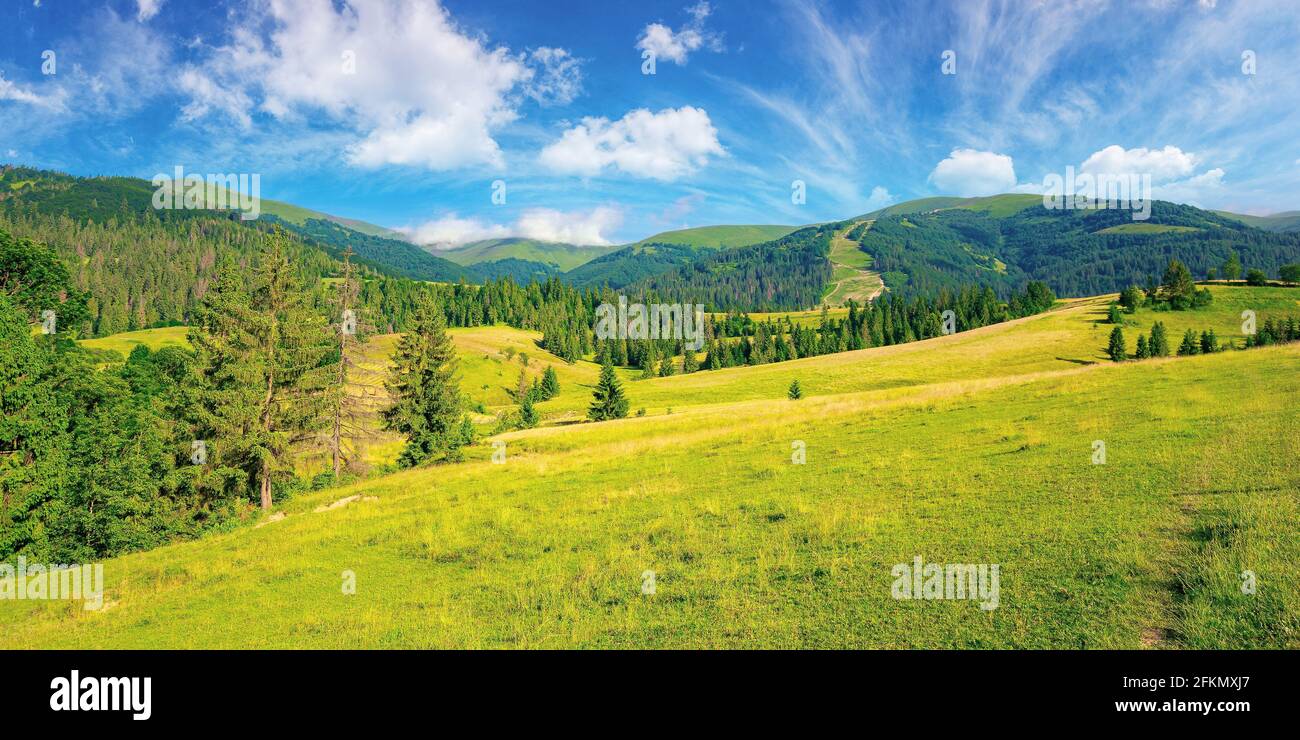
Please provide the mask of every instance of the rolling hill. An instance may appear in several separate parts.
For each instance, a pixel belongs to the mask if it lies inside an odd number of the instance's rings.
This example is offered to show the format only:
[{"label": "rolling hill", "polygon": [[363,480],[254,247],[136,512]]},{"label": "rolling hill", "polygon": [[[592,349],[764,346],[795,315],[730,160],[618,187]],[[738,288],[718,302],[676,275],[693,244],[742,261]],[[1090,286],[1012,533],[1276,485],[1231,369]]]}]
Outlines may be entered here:
[{"label": "rolling hill", "polygon": [[551,242],[522,238],[505,238],[478,241],[445,250],[435,250],[430,253],[461,265],[467,266],[510,259],[551,265],[561,272],[571,270],[595,258],[616,250],[618,246],[582,246],[557,242]]},{"label": "rolling hill", "polygon": [[970,283],[989,285],[1003,295],[1030,280],[1044,280],[1059,295],[1081,296],[1118,291],[1130,285],[1145,285],[1150,278],[1161,275],[1171,258],[1178,258],[1198,277],[1221,265],[1234,250],[1247,267],[1257,267],[1274,276],[1282,264],[1300,262],[1300,234],[1268,232],[1206,210],[1155,200],[1149,220],[1135,222],[1127,210],[1048,210],[1038,196],[1008,195],[972,199],[931,198],[900,204],[874,213],[872,227],[861,232],[860,248],[873,257],[871,269],[881,274],[888,289],[930,292]]},{"label": "rolling hill", "polygon": [[1279,232],[1295,232],[1300,231],[1300,211],[1281,212],[1267,216],[1256,216],[1237,214],[1225,211],[1213,211],[1217,214],[1227,218],[1239,221],[1248,225],[1268,231]]},{"label": "rolling hill", "polygon": [[[418,280],[449,282],[479,279],[475,272],[425,252],[380,227],[331,216],[300,207],[261,199],[262,215],[256,220],[244,221],[227,211],[176,209],[155,209],[153,203],[155,188],[148,180],[125,177],[76,177],[56,172],[9,166],[0,169],[0,218],[26,218],[49,226],[63,218],[102,226],[133,221],[145,229],[161,228],[190,229],[192,240],[200,241],[213,229],[182,224],[219,221],[250,229],[265,229],[276,223],[307,239],[309,245],[336,259],[350,246],[355,253],[354,261],[381,273]],[[165,255],[156,255],[160,270],[167,261]],[[137,254],[132,257],[147,261],[150,256]],[[147,241],[136,248],[152,246]]]},{"label": "rolling hill", "polygon": [[997,217],[1009,216],[1022,210],[1042,204],[1042,196],[1027,194],[1002,194],[992,196],[972,197],[937,196],[911,200],[889,206],[861,216],[856,220],[869,220],[883,217],[925,213],[948,209],[958,209],[984,212]]},{"label": "rolling hill", "polygon": [[690,228],[663,232],[653,235],[630,246],[642,246],[650,244],[666,244],[711,249],[724,249],[751,245],[778,239],[794,231],[800,227],[780,225],[721,225]]},{"label": "rolling hill", "polygon": [[[1104,361],[1106,297],[1094,297],[1023,319],[925,341],[773,364],[625,383],[634,408],[647,407],[647,416],[595,424],[562,424],[589,396],[594,367],[575,365],[560,397],[540,405],[551,424],[483,440],[462,464],[413,470],[301,496],[284,505],[279,522],[252,516],[242,526],[105,562],[105,608],[92,612],[58,601],[0,601],[0,647],[130,648],[157,647],[435,648],[732,647],[1233,649],[1300,647],[1300,595],[1290,586],[1300,574],[1300,408],[1299,345],[1119,364]],[[919,557],[931,562],[998,564],[1002,578],[994,609],[967,602],[901,600],[891,593],[895,566]],[[1159,317],[1175,336],[1184,327],[1221,327],[1223,339],[1238,334],[1242,305],[1268,312],[1300,309],[1294,289],[1211,286],[1216,299],[1208,310],[1127,315],[1135,332]],[[505,345],[526,346],[528,333],[484,327],[457,336],[462,355],[499,357]],[[809,397],[790,402],[783,392],[793,379],[801,380]],[[1247,569],[1259,578],[1259,593],[1243,594],[1239,579]],[[1094,454],[1099,440],[1109,453],[1101,465]],[[351,575],[356,593],[339,588]]]},{"label": "rolling hill", "polygon": [[660,276],[698,261],[702,263],[711,259],[719,252],[755,245],[783,237],[795,231],[795,227],[781,226],[716,226],[664,232],[606,254],[562,275],[561,279],[578,287],[610,287],[618,290],[635,283]]}]

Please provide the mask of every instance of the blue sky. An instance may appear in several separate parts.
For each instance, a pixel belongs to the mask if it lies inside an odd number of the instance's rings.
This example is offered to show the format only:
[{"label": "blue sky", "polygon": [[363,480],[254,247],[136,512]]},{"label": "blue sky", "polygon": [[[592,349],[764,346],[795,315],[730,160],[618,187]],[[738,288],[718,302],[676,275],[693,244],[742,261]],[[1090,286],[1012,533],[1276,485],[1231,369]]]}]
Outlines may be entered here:
[{"label": "blue sky", "polygon": [[[1257,214],[1300,209],[1300,76],[1300,4],[1292,0],[1034,0],[925,2],[769,0],[603,2],[504,0],[3,0],[0,10],[0,160],[83,174],[125,174],[148,178],[179,165],[194,173],[258,173],[263,196],[404,230],[419,242],[448,245],[482,237],[518,235],[588,243],[621,243],[666,229],[724,223],[806,223],[851,217],[892,202],[929,195],[1037,191],[1046,176],[1066,169],[1152,174],[1156,197]],[[794,180],[805,182],[806,203],[790,199]],[[504,204],[492,198],[496,181],[504,182]],[[655,74],[643,74],[652,54]]]}]

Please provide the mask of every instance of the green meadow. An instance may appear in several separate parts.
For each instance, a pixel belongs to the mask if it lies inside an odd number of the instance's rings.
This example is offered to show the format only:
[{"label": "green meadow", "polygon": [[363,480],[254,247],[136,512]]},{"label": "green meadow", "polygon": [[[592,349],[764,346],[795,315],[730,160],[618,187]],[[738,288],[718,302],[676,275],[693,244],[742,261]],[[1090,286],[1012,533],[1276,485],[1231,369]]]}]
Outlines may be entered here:
[{"label": "green meadow", "polygon": [[[578,424],[598,369],[587,361],[568,365],[535,347],[538,335],[501,327],[452,331],[462,358],[462,387],[491,410],[505,409],[525,351],[530,374],[552,363],[560,374],[561,396],[541,404],[544,426],[481,440],[461,464],[411,470],[297,497],[281,507],[282,520],[249,519],[208,536],[106,561],[106,606],[92,613],[71,602],[0,601],[0,647],[367,648],[819,647],[922,648],[1300,648],[1300,345],[1116,364],[1105,360],[1107,297],[1066,302],[1046,314],[927,341],[774,364],[623,383],[634,409],[648,408],[646,417]],[[1188,327],[1241,343],[1241,310],[1265,316],[1300,312],[1300,290],[1216,286],[1209,309],[1126,315],[1129,345],[1158,317],[1175,339]],[[997,607],[983,610],[975,600],[895,600],[893,568],[919,556],[929,563],[997,564],[1001,570]],[[377,337],[371,347],[378,363],[395,338]],[[784,390],[797,377],[807,397],[791,402]]]}]

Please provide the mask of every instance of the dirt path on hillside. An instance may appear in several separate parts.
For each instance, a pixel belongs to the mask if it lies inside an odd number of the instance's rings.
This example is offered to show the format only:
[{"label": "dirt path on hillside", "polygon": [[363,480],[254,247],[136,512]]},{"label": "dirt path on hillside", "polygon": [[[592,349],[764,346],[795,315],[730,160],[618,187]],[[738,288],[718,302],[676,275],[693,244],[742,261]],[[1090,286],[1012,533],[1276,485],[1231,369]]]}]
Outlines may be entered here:
[{"label": "dirt path on hillside", "polygon": [[[868,269],[873,263],[873,257],[862,251],[857,243],[846,236],[862,222],[855,222],[833,236],[829,256],[833,272],[830,287],[823,299],[823,303],[833,307],[845,306],[850,299],[860,304],[873,300],[884,292],[885,287],[879,273]],[[868,229],[872,222],[868,221]]]}]

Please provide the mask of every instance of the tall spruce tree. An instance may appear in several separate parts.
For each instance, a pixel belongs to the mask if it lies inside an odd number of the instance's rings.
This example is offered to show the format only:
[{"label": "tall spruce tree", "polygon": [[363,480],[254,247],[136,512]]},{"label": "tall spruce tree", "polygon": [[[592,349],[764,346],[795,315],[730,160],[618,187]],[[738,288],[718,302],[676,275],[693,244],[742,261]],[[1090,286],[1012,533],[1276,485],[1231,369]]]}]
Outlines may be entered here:
[{"label": "tall spruce tree", "polygon": [[1141,360],[1150,358],[1150,353],[1147,339],[1145,335],[1139,335],[1136,347],[1135,359]]},{"label": "tall spruce tree", "polygon": [[407,443],[399,458],[399,465],[410,467],[432,460],[454,461],[461,458],[460,448],[471,441],[472,427],[466,428],[467,419],[462,412],[462,396],[457,375],[458,359],[440,309],[426,295],[417,306],[412,329],[402,337],[392,358],[393,367],[385,384],[393,404],[382,412],[386,428],[406,436]]},{"label": "tall spruce tree", "polygon": [[602,368],[597,385],[593,393],[593,400],[588,411],[588,418],[594,421],[600,421],[623,418],[627,416],[629,405],[628,399],[624,396],[621,385],[611,364],[606,363]]},{"label": "tall spruce tree", "polygon": [[1115,362],[1124,362],[1127,358],[1125,343],[1122,328],[1117,326],[1111,331],[1108,348],[1108,353],[1111,360]]},{"label": "tall spruce tree", "polygon": [[520,426],[523,428],[532,428],[537,426],[540,421],[539,415],[535,408],[532,396],[532,394],[525,395],[520,405]]},{"label": "tall spruce tree", "polygon": [[226,487],[253,484],[263,510],[271,509],[274,479],[293,476],[293,451],[314,440],[326,426],[330,392],[336,377],[334,339],[324,318],[311,309],[289,257],[288,235],[279,227],[266,237],[251,292],[245,294],[232,264],[228,262],[192,333],[203,378],[199,427],[208,432],[218,453],[215,475]]},{"label": "tall spruce tree", "polygon": [[1164,357],[1169,355],[1170,351],[1166,328],[1163,322],[1158,321],[1153,324],[1149,346],[1150,353],[1151,357]]},{"label": "tall spruce tree", "polygon": [[272,478],[293,476],[294,467],[293,452],[301,446],[312,442],[327,425],[330,393],[336,378],[334,336],[325,318],[314,310],[299,282],[296,270],[291,261],[287,234],[278,227],[267,238],[252,295],[254,308],[261,320],[255,326],[265,370],[260,421],[263,448],[260,452],[259,491],[263,510],[272,507]]},{"label": "tall spruce tree", "polygon": [[[553,366],[548,365],[543,374],[541,386],[541,400],[549,400],[556,397],[560,392],[560,385],[558,380],[558,376]],[[605,360],[608,361],[608,356]]]}]

